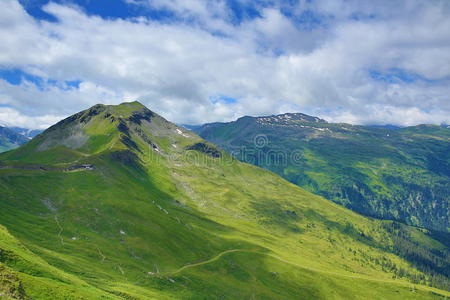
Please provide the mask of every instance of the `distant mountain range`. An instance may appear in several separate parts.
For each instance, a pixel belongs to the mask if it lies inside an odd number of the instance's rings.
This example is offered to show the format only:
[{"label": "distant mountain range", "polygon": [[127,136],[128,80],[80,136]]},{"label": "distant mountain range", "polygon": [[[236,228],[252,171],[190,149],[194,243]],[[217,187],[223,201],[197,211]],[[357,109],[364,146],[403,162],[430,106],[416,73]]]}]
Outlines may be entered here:
[{"label": "distant mountain range", "polygon": [[[365,217],[290,183],[274,173],[237,160],[190,131],[171,123],[136,101],[115,106],[96,105],[61,121],[19,148],[0,154],[0,294],[7,299],[338,299],[410,299],[417,300],[440,299],[450,296],[450,262],[449,241],[434,232],[405,225],[401,223]],[[260,150],[277,141],[284,143],[288,133],[301,131],[301,139],[322,141],[318,146],[334,151],[337,164],[342,155],[352,168],[354,162],[347,157],[358,152],[346,153],[337,141],[361,134],[356,140],[364,140],[376,135],[379,142],[387,138],[387,131],[331,124],[317,118],[287,114],[282,116],[259,118],[244,118],[229,124],[213,126],[223,138],[258,130],[262,135],[253,140]],[[320,184],[311,167],[323,167],[323,180],[336,175],[328,173],[328,164],[319,150],[305,147],[303,159],[308,177]],[[427,141],[429,128],[419,128],[410,134]],[[383,167],[392,167],[390,160],[379,160]],[[424,149],[441,146],[425,144]],[[302,169],[291,169],[299,176]],[[363,169],[372,172],[366,162]]]},{"label": "distant mountain range", "polygon": [[28,138],[29,139],[34,138],[34,137],[42,132],[43,132],[43,130],[37,129],[30,129],[18,127],[9,127],[9,128],[17,133],[22,135]]},{"label": "distant mountain range", "polygon": [[0,126],[0,152],[7,151],[18,147],[23,144],[27,142],[38,134],[42,132],[42,130],[34,130],[17,127],[10,127]]},{"label": "distant mountain range", "polygon": [[233,122],[207,124],[192,129],[202,137],[234,155],[242,161],[254,164],[275,172],[289,181],[364,215],[385,219],[399,220],[408,224],[446,232],[450,229],[450,130],[444,126],[422,125],[402,128],[390,125],[382,126],[356,126],[348,124],[328,123],[321,119],[301,114],[284,114],[264,117],[243,117]]},{"label": "distant mountain range", "polygon": [[368,127],[379,128],[386,129],[390,129],[394,130],[403,128],[405,127],[395,125],[387,124],[383,125],[367,125]]},{"label": "distant mountain range", "polygon": [[28,141],[28,138],[7,127],[4,127],[0,126],[0,152],[3,152],[11,149],[16,148],[25,143]]}]

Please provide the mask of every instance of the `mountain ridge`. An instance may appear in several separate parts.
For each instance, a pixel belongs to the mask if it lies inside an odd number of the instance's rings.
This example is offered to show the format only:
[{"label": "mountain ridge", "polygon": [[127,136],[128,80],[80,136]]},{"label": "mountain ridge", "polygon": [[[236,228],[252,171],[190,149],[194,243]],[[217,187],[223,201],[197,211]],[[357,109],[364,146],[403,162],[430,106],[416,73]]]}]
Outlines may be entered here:
[{"label": "mountain ridge", "polygon": [[20,134],[19,134],[7,127],[0,126],[0,152],[3,152],[17,147],[27,142],[29,140],[24,136]]},{"label": "mountain ridge", "polygon": [[285,113],[257,116],[253,116],[247,115],[240,117],[233,121],[213,122],[208,123],[192,124],[180,124],[180,126],[193,131],[201,130],[201,126],[209,126],[221,124],[228,124],[236,122],[242,119],[271,119],[269,118],[278,119],[285,119],[284,116],[289,115],[293,116],[298,115],[298,119],[294,119],[294,121],[314,122],[334,124],[338,124],[344,126],[358,126],[365,127],[374,128],[382,130],[394,130],[430,126],[435,128],[439,127],[447,129],[450,129],[450,125],[446,124],[440,124],[440,125],[429,123],[420,123],[413,125],[404,126],[392,124],[355,124],[343,122],[338,122],[336,123],[327,121],[326,119],[322,119],[316,116],[306,114],[299,112],[289,112]]},{"label": "mountain ridge", "polygon": [[[443,127],[425,124],[397,129],[379,128],[341,123],[322,123],[284,120],[280,123],[266,122],[258,122],[256,118],[248,118],[244,124],[241,119],[232,122],[207,124],[195,130],[199,135],[229,152],[235,154],[239,159],[271,170],[288,180],[365,215],[388,219],[400,220],[412,225],[447,231],[450,226],[449,195],[448,191],[450,162],[447,149],[450,145],[450,131]],[[420,207],[414,212],[414,206]],[[409,194],[401,190],[413,192]],[[400,172],[394,172],[397,168]]]},{"label": "mountain ridge", "polygon": [[[309,193],[266,170],[240,162],[193,133],[171,123],[137,103],[126,103],[116,106],[95,106],[59,122],[20,148],[0,154],[1,164],[12,168],[0,168],[0,224],[0,254],[0,273],[14,274],[15,281],[8,284],[19,298],[52,299],[53,290],[58,290],[57,297],[121,299],[182,299],[215,298],[246,299],[252,297],[263,299],[358,299],[362,297],[393,299],[435,299],[449,294],[445,277],[447,248],[427,232],[390,221],[380,221],[366,218],[316,195]],[[46,165],[49,169],[20,169],[15,166]],[[75,164],[94,166],[77,170],[61,170]],[[406,249],[424,261],[411,259]],[[440,286],[440,290],[425,285]],[[425,264],[434,270],[425,270]]]},{"label": "mountain ridge", "polygon": [[42,130],[34,130],[17,127],[11,127],[0,125],[0,153],[6,151],[16,148],[24,144],[29,140],[40,133]]}]

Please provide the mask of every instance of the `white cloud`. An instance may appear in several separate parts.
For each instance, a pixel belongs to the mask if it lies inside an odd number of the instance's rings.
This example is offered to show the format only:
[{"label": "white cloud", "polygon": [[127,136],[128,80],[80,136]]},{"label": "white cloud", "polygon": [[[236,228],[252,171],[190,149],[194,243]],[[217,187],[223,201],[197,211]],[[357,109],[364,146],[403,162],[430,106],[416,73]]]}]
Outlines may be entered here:
[{"label": "white cloud", "polygon": [[[82,80],[81,86],[62,89],[47,83],[43,88],[30,81],[15,86],[0,80],[0,104],[9,105],[0,112],[0,119],[9,122],[15,119],[23,126],[35,127],[100,102],[113,104],[128,100],[139,99],[150,108],[175,122],[194,123],[229,120],[247,114],[255,115],[277,113],[292,110],[314,112],[327,119],[357,123],[386,123],[405,124],[450,122],[450,6],[446,0],[392,2],[388,1],[299,1],[298,5],[289,8],[294,17],[288,17],[280,11],[287,6],[282,3],[259,8],[261,17],[243,19],[239,24],[230,24],[232,11],[221,1],[191,1],[173,0],[127,1],[171,11],[178,17],[170,22],[159,22],[143,18],[128,20],[113,20],[87,15],[77,8],[50,3],[44,9],[58,19],[57,23],[37,21],[27,14],[16,0],[5,0],[0,14],[0,67],[18,68],[46,79],[67,80]],[[370,77],[370,70],[389,72],[394,69],[403,69],[419,78],[413,82],[383,82]],[[325,23],[305,29],[302,24],[293,20],[300,17],[306,11],[311,11]],[[211,102],[210,97],[222,94],[239,100],[235,103]]]},{"label": "white cloud", "polygon": [[14,126],[27,128],[40,129],[44,129],[52,125],[61,120],[62,116],[60,115],[52,115],[48,114],[31,117],[23,114],[12,108],[8,107],[0,107],[0,120],[2,120],[1,126]]}]

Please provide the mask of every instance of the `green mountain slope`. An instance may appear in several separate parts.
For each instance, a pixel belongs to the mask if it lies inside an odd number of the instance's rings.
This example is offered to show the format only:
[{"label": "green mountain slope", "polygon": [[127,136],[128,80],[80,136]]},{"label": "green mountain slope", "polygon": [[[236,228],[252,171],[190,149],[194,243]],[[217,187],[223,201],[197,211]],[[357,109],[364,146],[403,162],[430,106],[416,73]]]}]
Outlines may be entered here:
[{"label": "green mountain slope", "polygon": [[14,131],[9,128],[0,126],[0,152],[3,152],[12,149],[16,148],[25,143],[28,141],[28,138]]},{"label": "green mountain slope", "polygon": [[320,119],[299,114],[284,114],[284,115],[255,118],[251,117],[243,117],[234,122],[207,124],[196,130],[202,137],[233,153],[239,159],[273,171],[293,183],[362,214],[387,219],[399,220],[408,224],[446,232],[450,227],[450,130],[441,126],[423,125],[393,130],[391,129],[328,123]]},{"label": "green mountain slope", "polygon": [[6,297],[22,299],[333,299],[442,299],[449,295],[448,272],[449,268],[448,245],[431,237],[428,232],[392,222],[369,219],[304,190],[263,169],[237,161],[192,133],[176,126],[134,101],[116,106],[97,105],[58,123],[22,147],[0,155],[0,232],[0,294]]}]

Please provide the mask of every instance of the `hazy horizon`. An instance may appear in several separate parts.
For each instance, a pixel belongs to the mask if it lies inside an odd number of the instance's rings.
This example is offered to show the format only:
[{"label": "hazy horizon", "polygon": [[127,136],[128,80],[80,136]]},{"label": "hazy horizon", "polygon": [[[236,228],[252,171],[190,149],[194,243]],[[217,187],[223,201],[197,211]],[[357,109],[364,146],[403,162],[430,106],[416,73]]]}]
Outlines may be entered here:
[{"label": "hazy horizon", "polygon": [[110,0],[107,7],[96,1],[77,0],[5,0],[0,11],[2,44],[0,50],[0,122],[23,127],[42,128],[96,103],[113,104],[138,99],[156,112],[177,123],[194,124],[233,120],[245,115],[268,115],[289,112],[300,112],[335,122],[358,124],[385,124],[404,125],[450,123],[450,2],[444,0],[395,2],[385,0],[373,2],[324,0],[308,1],[256,1]]}]

